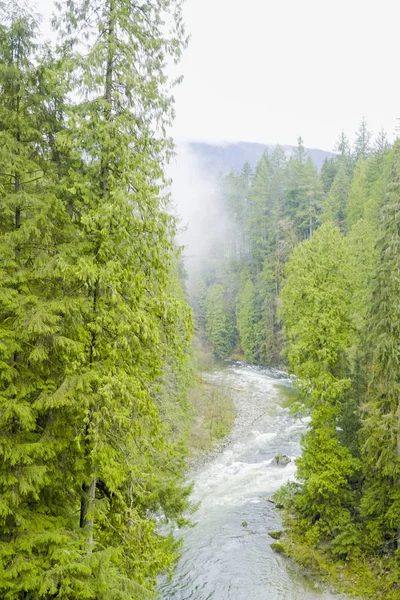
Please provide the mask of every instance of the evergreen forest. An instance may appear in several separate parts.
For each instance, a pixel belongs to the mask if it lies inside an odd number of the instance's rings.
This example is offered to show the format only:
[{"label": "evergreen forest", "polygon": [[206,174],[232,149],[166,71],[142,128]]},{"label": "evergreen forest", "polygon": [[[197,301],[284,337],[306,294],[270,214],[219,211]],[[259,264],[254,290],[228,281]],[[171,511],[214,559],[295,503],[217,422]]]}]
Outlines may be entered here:
[{"label": "evergreen forest", "polygon": [[158,573],[170,571],[179,549],[170,528],[183,523],[190,489],[181,479],[185,468],[183,446],[187,390],[191,375],[190,354],[191,316],[180,281],[181,265],[175,239],[176,222],[169,212],[164,166],[173,148],[165,131],[173,116],[172,84],[164,74],[167,61],[177,61],[186,42],[178,0],[150,0],[136,4],[130,0],[74,0],[58,3],[54,25],[59,35],[57,48],[40,43],[40,18],[22,3],[0,3],[0,548],[0,597],[4,600],[70,599],[125,600],[153,597]]},{"label": "evergreen forest", "polygon": [[[217,359],[236,359],[260,365],[279,366],[290,373],[297,391],[291,410],[309,420],[297,466],[297,479],[280,490],[275,500],[283,509],[284,528],[278,547],[310,570],[329,577],[359,597],[395,600],[400,597],[400,142],[389,143],[383,131],[374,139],[364,118],[351,145],[343,132],[331,157],[317,170],[301,138],[293,154],[278,146],[270,154],[266,149],[254,171],[248,162],[215,182],[226,225],[186,285],[181,250],[176,240],[179,223],[172,210],[166,166],[175,152],[168,132],[174,117],[173,81],[166,73],[178,62],[187,43],[180,0],[69,0],[58,3],[53,25],[58,37],[57,45],[41,41],[40,17],[22,2],[0,3],[0,598],[6,600],[124,600],[156,598],[161,574],[171,574],[181,549],[172,532],[189,521],[191,488],[185,477],[194,372],[192,336],[195,329]],[[219,429],[225,434],[234,421],[230,414]],[[213,411],[214,397],[210,392],[207,402]]]},{"label": "evergreen forest", "polygon": [[258,364],[280,365],[291,374],[298,393],[292,408],[296,414],[309,417],[309,428],[302,440],[302,457],[297,460],[297,483],[291,482],[276,495],[284,509],[285,530],[278,549],[301,562],[304,566],[338,582],[348,580],[346,590],[363,597],[395,599],[400,596],[400,360],[399,353],[400,321],[399,306],[400,282],[400,140],[390,145],[383,131],[374,139],[363,118],[351,146],[344,131],[339,137],[333,158],[326,159],[319,173],[299,137],[297,150],[289,158],[278,145],[271,155],[266,150],[253,172],[248,162],[240,171],[219,177],[218,186],[228,225],[225,237],[216,241],[197,273],[193,288],[194,306],[199,326],[205,331],[214,353],[219,358],[231,357]]}]

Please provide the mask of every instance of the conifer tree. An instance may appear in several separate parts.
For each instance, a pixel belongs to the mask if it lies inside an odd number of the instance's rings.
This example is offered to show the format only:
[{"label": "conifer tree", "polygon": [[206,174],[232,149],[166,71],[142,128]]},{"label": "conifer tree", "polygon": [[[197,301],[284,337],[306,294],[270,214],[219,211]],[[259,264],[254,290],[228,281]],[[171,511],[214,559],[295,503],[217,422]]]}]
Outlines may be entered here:
[{"label": "conifer tree", "polygon": [[[68,464],[68,452],[64,453],[66,439],[49,435],[49,425],[53,417],[53,411],[41,405],[41,397],[57,389],[63,379],[65,344],[61,326],[62,317],[68,310],[68,302],[62,296],[58,273],[54,266],[59,247],[65,240],[68,229],[68,217],[64,204],[55,194],[54,174],[56,170],[52,147],[46,134],[57,125],[49,109],[56,96],[43,89],[44,78],[56,77],[50,54],[40,56],[36,45],[37,23],[35,16],[15,4],[10,10],[3,12],[0,33],[0,152],[2,165],[0,179],[0,335],[1,342],[0,409],[1,416],[0,477],[1,508],[0,513],[0,593],[3,598],[36,598],[43,583],[43,572],[48,566],[45,556],[53,555],[56,562],[65,547],[64,527],[69,525],[71,473],[60,470],[61,455]],[[62,87],[56,93],[62,98]]]},{"label": "conifer tree", "polygon": [[[82,346],[81,354],[68,375],[74,402],[71,406],[71,422],[82,423],[76,436],[80,446],[79,467],[76,477],[80,484],[80,527],[84,533],[89,554],[98,554],[97,561],[103,560],[104,548],[121,548],[124,561],[115,562],[122,576],[115,578],[111,570],[108,586],[130,594],[135,585],[153,585],[160,569],[170,567],[174,545],[156,533],[154,521],[146,516],[162,507],[166,515],[175,516],[167,497],[157,491],[162,470],[158,465],[169,451],[161,434],[158,410],[149,392],[149,384],[162,373],[163,343],[175,345],[174,324],[178,314],[177,305],[168,301],[167,287],[173,248],[174,221],[167,213],[161,188],[164,178],[162,167],[172,147],[164,131],[172,116],[172,101],[164,72],[166,55],[178,60],[183,42],[179,3],[146,2],[139,7],[127,0],[112,0],[94,5],[85,1],[69,3],[60,20],[61,29],[72,48],[78,34],[88,41],[85,54],[76,54],[76,74],[82,84],[85,99],[70,112],[67,142],[80,160],[79,168],[70,172],[61,182],[77,222],[77,243],[66,258],[69,284],[79,290],[80,322],[74,333]],[[165,37],[162,14],[171,16],[172,38]],[[94,594],[99,593],[93,577],[90,582]],[[139,537],[143,540],[138,548],[134,541]],[[93,26],[99,37],[93,37]],[[86,17],[93,14],[93,23]]]},{"label": "conifer tree", "polygon": [[302,483],[302,488],[295,500],[294,506],[299,518],[299,526],[310,545],[317,545],[324,539],[333,539],[352,525],[350,508],[352,501],[352,492],[349,480],[358,466],[348,449],[339,442],[337,427],[345,395],[350,385],[345,356],[353,340],[351,280],[348,252],[343,238],[338,229],[327,223],[317,231],[311,240],[302,243],[294,251],[287,265],[285,285],[282,291],[282,316],[288,343],[287,352],[291,371],[299,379],[300,399],[310,410],[310,427],[302,441],[303,453],[298,462],[298,475]]},{"label": "conifer tree", "polygon": [[287,182],[286,181],[287,172],[286,167],[286,156],[284,151],[278,144],[271,155],[270,162],[270,193],[272,205],[272,213],[275,224],[274,228],[276,234],[276,225],[283,216],[285,198]]},{"label": "conifer tree", "polygon": [[292,220],[295,226],[297,234],[300,240],[312,237],[312,233],[315,228],[320,210],[320,206],[322,199],[322,190],[315,167],[312,161],[304,147],[302,138],[299,138],[297,148],[293,158],[288,164],[288,186],[286,198],[284,214]]},{"label": "conifer tree", "polygon": [[234,314],[230,311],[226,300],[223,286],[219,283],[214,283],[208,290],[206,305],[206,331],[212,347],[213,352],[217,358],[224,358],[228,356],[234,347],[235,339],[235,333]]},{"label": "conifer tree", "polygon": [[276,296],[279,296],[279,285],[282,275],[283,263],[285,259],[285,252],[289,253],[292,248],[283,250],[283,238],[285,238],[285,246],[287,241],[286,235],[282,235],[285,228],[285,223],[284,218],[286,197],[287,185],[287,163],[285,154],[281,146],[277,146],[271,156],[271,168],[270,193],[272,208],[273,234],[270,241],[267,259],[272,266],[273,271],[274,287],[276,291]]},{"label": "conifer tree", "polygon": [[351,150],[349,141],[347,136],[344,131],[342,131],[333,149],[334,152],[338,154],[339,160],[350,160],[351,156]]},{"label": "conifer tree", "polygon": [[262,311],[261,318],[257,324],[258,343],[259,349],[258,354],[259,362],[274,365],[279,364],[282,347],[281,325],[277,313],[277,307],[279,300],[281,280],[283,276],[284,263],[279,262],[282,258],[277,250],[276,252],[265,259],[262,273],[258,285],[262,300]]},{"label": "conifer tree", "polygon": [[251,279],[248,269],[244,269],[240,275],[239,291],[238,296],[238,301],[236,309],[236,319],[240,342],[246,361],[250,362],[254,362],[256,357],[256,349],[257,339],[255,329],[255,296],[254,285]]},{"label": "conifer tree", "polygon": [[338,170],[339,165],[343,165],[348,176],[351,178],[353,167],[353,160],[351,148],[349,140],[347,136],[344,131],[342,131],[333,149],[336,154],[334,161],[336,164]]},{"label": "conifer tree", "polygon": [[[75,100],[66,110],[58,89],[53,101],[41,101],[40,91],[51,85],[53,60],[37,69],[32,60],[28,19],[18,19],[1,32],[1,50],[4,56],[2,134],[12,146],[10,165],[1,184],[5,208],[1,216],[3,260],[1,266],[2,336],[8,347],[2,357],[5,389],[14,409],[4,412],[4,455],[16,476],[5,480],[2,508],[7,539],[3,545],[1,590],[8,600],[43,598],[89,599],[147,597],[152,594],[158,573],[172,566],[177,546],[170,535],[157,532],[155,516],[160,510],[166,520],[180,521],[188,490],[180,485],[183,464],[163,425],[157,386],[168,361],[180,362],[190,329],[190,318],[184,305],[172,294],[169,281],[175,259],[174,221],[166,211],[168,198],[163,194],[163,166],[172,146],[164,131],[172,116],[172,99],[164,72],[166,55],[178,60],[184,42],[179,2],[146,2],[139,7],[128,1],[110,0],[104,3],[72,2],[59,8],[65,43],[60,67],[75,79]],[[172,35],[167,37],[161,15],[171,17]],[[60,102],[68,114],[64,124],[59,120]],[[22,58],[15,58],[15,48],[22,49]],[[47,123],[34,121],[47,113]],[[25,43],[14,44],[16,34]]]},{"label": "conifer tree", "polygon": [[249,250],[254,269],[257,273],[261,271],[264,257],[268,249],[268,241],[273,238],[274,225],[272,201],[270,193],[270,165],[268,153],[266,149],[257,165],[254,176],[251,192],[248,203],[247,226],[248,228]]},{"label": "conifer tree", "polygon": [[355,139],[353,154],[355,162],[361,157],[366,158],[370,155],[371,151],[371,144],[372,132],[368,129],[368,124],[364,116],[356,133],[356,141]]},{"label": "conifer tree", "polygon": [[340,162],[338,170],[325,203],[322,218],[323,221],[329,221],[339,227],[342,231],[346,231],[346,210],[350,188],[350,180],[347,167],[345,162]]},{"label": "conifer tree", "polygon": [[230,256],[236,258],[240,258],[245,252],[245,226],[247,202],[247,198],[243,191],[240,178],[235,173],[233,168],[227,176],[220,181],[220,192],[229,220],[230,227],[228,244]]},{"label": "conifer tree", "polygon": [[368,189],[367,188],[367,169],[366,160],[361,156],[356,163],[349,193],[346,209],[347,219],[347,225],[350,229],[359,219],[363,218],[365,211],[365,206],[367,202]]},{"label": "conifer tree", "polygon": [[374,548],[387,546],[392,549],[398,548],[400,543],[399,525],[400,513],[400,438],[399,367],[398,353],[400,320],[398,299],[400,291],[398,278],[400,249],[400,232],[399,225],[400,203],[400,146],[398,141],[390,157],[391,167],[388,185],[388,197],[382,213],[382,235],[378,244],[378,263],[376,277],[373,283],[372,305],[369,317],[368,342],[371,352],[371,375],[366,402],[363,412],[362,458],[365,469],[365,487],[362,508],[368,531],[368,542]]},{"label": "conifer tree", "polygon": [[390,153],[391,147],[382,140],[382,145],[381,149],[377,146],[367,162],[366,179],[367,179],[368,195],[367,201],[365,207],[365,217],[376,228],[377,232],[376,240],[379,236],[380,218],[380,211],[387,197],[387,183],[390,178],[392,159]]},{"label": "conifer tree", "polygon": [[321,183],[319,179],[317,171],[311,157],[309,157],[305,165],[304,178],[302,185],[305,191],[305,194],[307,201],[302,207],[304,214],[304,223],[308,222],[308,237],[312,237],[314,231],[316,230],[320,223],[323,194]]},{"label": "conifer tree", "polygon": [[297,211],[297,209],[301,201],[300,194],[300,182],[302,179],[305,164],[307,159],[307,155],[302,138],[298,137],[298,145],[287,166],[288,172],[287,180],[288,184],[286,196],[285,211],[285,216],[294,217]]},{"label": "conifer tree", "polygon": [[246,161],[237,178],[237,183],[239,194],[241,208],[241,212],[243,216],[243,229],[241,245],[243,250],[243,254],[248,254],[249,249],[248,228],[247,224],[249,205],[254,174],[250,163]]},{"label": "conifer tree", "polygon": [[381,129],[378,133],[375,139],[373,149],[374,154],[384,154],[386,150],[388,150],[390,145],[389,144],[387,137],[387,135],[384,129]]},{"label": "conifer tree", "polygon": [[323,188],[325,195],[329,194],[331,187],[336,176],[338,168],[338,160],[325,158],[324,162],[321,169],[320,177]]}]

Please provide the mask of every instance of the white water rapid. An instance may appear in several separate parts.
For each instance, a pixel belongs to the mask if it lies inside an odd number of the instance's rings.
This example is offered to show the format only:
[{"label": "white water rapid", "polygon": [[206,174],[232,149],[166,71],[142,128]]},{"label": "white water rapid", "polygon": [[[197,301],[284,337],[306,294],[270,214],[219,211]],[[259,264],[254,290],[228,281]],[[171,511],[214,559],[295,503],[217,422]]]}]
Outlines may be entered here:
[{"label": "white water rapid", "polygon": [[[283,373],[275,370],[232,362],[227,368],[204,375],[205,380],[233,389],[237,408],[236,425],[225,448],[216,456],[189,474],[195,482],[192,500],[201,504],[192,519],[196,525],[181,532],[184,540],[182,556],[172,581],[160,586],[161,597],[166,600],[327,600],[337,596],[317,587],[312,580],[307,580],[291,562],[273,551],[270,546],[273,541],[266,532],[281,529],[279,513],[267,499],[283,484],[295,476],[294,460],[300,453],[300,437],[305,428],[305,424],[289,415],[289,409],[283,407],[284,401],[282,386],[290,387],[290,382]],[[271,462],[276,454],[286,454],[293,460],[286,467],[274,466]]]}]

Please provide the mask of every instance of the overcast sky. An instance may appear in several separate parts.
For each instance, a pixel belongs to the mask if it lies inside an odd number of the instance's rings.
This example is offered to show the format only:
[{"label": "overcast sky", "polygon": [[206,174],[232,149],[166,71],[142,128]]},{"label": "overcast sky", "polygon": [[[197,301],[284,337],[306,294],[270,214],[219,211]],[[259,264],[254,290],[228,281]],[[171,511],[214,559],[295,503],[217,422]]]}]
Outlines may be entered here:
[{"label": "overcast sky", "polygon": [[[179,138],[217,141],[240,140],[270,143],[295,144],[298,136],[302,135],[306,146],[330,150],[343,128],[351,138],[364,114],[375,133],[383,127],[391,138],[400,115],[399,32],[400,3],[393,0],[187,0],[185,10],[187,29],[192,39],[181,64],[184,81],[176,91],[176,121],[173,132]],[[36,0],[38,10],[49,12],[52,0]]]}]

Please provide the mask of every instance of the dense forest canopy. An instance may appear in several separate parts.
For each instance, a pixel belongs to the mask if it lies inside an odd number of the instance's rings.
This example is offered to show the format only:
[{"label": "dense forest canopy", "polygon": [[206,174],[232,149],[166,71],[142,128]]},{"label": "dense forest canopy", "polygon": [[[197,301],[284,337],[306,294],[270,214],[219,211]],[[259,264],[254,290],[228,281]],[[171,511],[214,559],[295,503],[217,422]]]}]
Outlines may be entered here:
[{"label": "dense forest canopy", "polygon": [[[192,316],[184,290],[180,250],[176,244],[177,220],[172,214],[165,168],[174,148],[167,132],[174,117],[172,83],[167,76],[167,65],[178,61],[186,44],[180,0],[94,0],[59,2],[54,25],[60,37],[57,48],[39,42],[39,18],[21,3],[0,4],[0,596],[6,600],[113,600],[154,597],[159,574],[171,572],[180,548],[171,529],[184,523],[190,488],[184,481],[186,424],[190,410]],[[361,595],[396,600],[400,592],[400,306],[400,140],[390,145],[383,131],[374,140],[363,118],[351,147],[344,132],[318,171],[301,138],[290,158],[280,145],[264,151],[254,170],[248,162],[216,180],[216,192],[226,221],[190,279],[190,290],[196,325],[218,359],[236,357],[251,363],[287,367],[298,390],[294,408],[309,418],[296,480],[280,493],[285,510],[285,551],[311,567],[355,565],[352,576]]]},{"label": "dense forest canopy", "polygon": [[271,155],[266,150],[253,172],[247,162],[241,170],[219,178],[219,192],[230,226],[225,236],[217,240],[207,260],[198,266],[193,287],[194,305],[199,325],[204,327],[215,356],[222,358],[233,356],[261,364],[285,366],[294,377],[299,392],[295,408],[311,420],[302,442],[303,456],[297,461],[299,481],[282,492],[286,509],[286,551],[309,565],[356,563],[360,575],[354,588],[367,597],[397,598],[399,593],[400,503],[399,296],[400,141],[389,144],[383,131],[374,140],[363,118],[352,148],[343,132],[339,138],[333,158],[326,160],[318,173],[300,138],[296,154],[289,160],[278,146]]},{"label": "dense forest canopy", "polygon": [[[21,4],[1,5],[0,46],[0,472],[0,596],[4,599],[131,599],[152,596],[158,573],[170,569],[176,557],[177,545],[166,526],[161,534],[156,522],[180,523],[187,505],[188,487],[183,484],[182,421],[190,377],[189,348],[191,317],[179,279],[179,257],[175,242],[175,219],[169,214],[163,168],[173,146],[164,132],[173,115],[170,85],[164,73],[166,60],[178,60],[185,41],[180,15],[180,2],[159,0],[137,4],[129,0],[77,1],[58,4],[56,26],[61,39],[57,50],[39,43],[38,18]],[[161,14],[171,22],[167,33]]]}]

